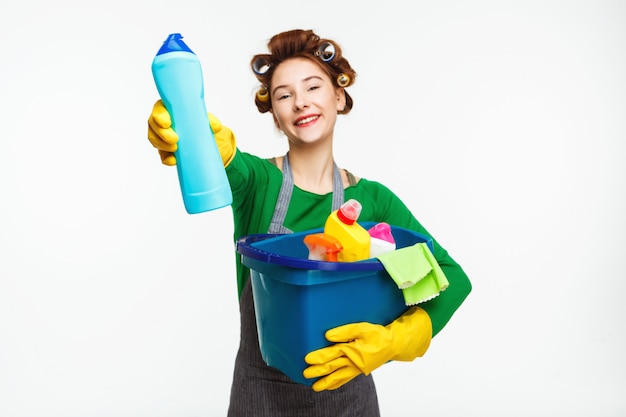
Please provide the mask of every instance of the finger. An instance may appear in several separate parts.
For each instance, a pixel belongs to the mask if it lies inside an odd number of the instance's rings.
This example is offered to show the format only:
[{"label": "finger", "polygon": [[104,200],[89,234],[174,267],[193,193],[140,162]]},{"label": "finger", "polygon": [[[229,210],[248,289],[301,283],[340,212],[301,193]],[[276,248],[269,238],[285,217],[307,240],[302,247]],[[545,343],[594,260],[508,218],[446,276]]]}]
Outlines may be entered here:
[{"label": "finger", "polygon": [[[165,141],[163,138],[163,132],[160,134],[154,131],[153,127],[149,125],[148,130],[148,139],[152,144],[155,148],[169,152],[173,152],[177,150],[177,135],[173,142],[171,142],[172,138],[169,138],[170,142]],[[172,132],[174,130],[168,129]]]},{"label": "finger", "polygon": [[353,366],[346,366],[325,377],[318,380],[312,385],[313,391],[320,392],[324,390],[335,390],[341,387],[359,375],[361,372],[359,369]]},{"label": "finger", "polygon": [[369,323],[353,323],[336,327],[329,330],[325,333],[325,336],[328,341],[335,342],[349,342],[358,338],[362,335],[364,331],[369,327]]},{"label": "finger", "polygon": [[358,368],[347,367],[335,372],[339,375],[336,376],[326,384],[326,390],[335,390],[341,387],[362,373]]},{"label": "finger", "polygon": [[151,114],[150,119],[153,119],[156,124],[160,127],[166,129],[171,127],[171,119],[170,115],[168,111],[163,104],[162,100],[157,100],[153,106],[153,109]]},{"label": "finger", "polygon": [[176,159],[173,153],[168,152],[160,150],[158,150],[161,160],[164,165],[171,166],[175,166],[176,164]]},{"label": "finger", "polygon": [[325,363],[338,358],[344,356],[340,346],[336,345],[333,345],[328,347],[316,350],[309,353],[305,356],[305,362],[311,365],[317,365]]},{"label": "finger", "polygon": [[178,142],[178,136],[174,130],[170,127],[165,128],[159,125],[151,116],[148,120],[148,128],[153,130],[151,131],[158,136],[162,140],[170,144]]},{"label": "finger", "polygon": [[344,357],[341,357],[325,363],[320,364],[312,365],[306,368],[303,372],[304,377],[308,379],[315,378],[323,376],[328,375],[343,367],[348,366],[352,364],[348,358]]},{"label": "finger", "polygon": [[222,127],[222,125],[220,121],[216,116],[211,113],[208,113],[209,120],[210,122],[210,126],[213,133],[216,134],[221,131]]}]

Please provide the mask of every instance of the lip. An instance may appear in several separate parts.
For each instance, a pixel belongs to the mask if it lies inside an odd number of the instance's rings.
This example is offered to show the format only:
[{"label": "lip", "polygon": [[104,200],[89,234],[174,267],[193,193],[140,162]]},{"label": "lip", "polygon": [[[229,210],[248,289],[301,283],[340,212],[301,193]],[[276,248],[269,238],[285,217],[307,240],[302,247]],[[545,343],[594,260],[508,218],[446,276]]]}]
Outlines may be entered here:
[{"label": "lip", "polygon": [[[321,115],[315,114],[307,114],[309,115],[304,115],[300,117],[295,120],[294,125],[297,127],[304,127],[309,126],[319,120],[320,116]],[[308,119],[312,119],[308,121],[303,123],[302,122]]]}]

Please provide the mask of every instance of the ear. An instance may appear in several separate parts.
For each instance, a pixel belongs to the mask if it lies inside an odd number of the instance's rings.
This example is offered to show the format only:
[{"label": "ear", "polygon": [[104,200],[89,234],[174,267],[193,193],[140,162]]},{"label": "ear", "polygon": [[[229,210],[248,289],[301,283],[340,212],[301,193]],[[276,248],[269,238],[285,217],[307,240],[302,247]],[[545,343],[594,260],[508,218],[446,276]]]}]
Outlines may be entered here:
[{"label": "ear", "polygon": [[337,112],[342,111],[345,109],[346,105],[346,101],[345,92],[344,88],[340,87],[336,89],[337,103]]}]

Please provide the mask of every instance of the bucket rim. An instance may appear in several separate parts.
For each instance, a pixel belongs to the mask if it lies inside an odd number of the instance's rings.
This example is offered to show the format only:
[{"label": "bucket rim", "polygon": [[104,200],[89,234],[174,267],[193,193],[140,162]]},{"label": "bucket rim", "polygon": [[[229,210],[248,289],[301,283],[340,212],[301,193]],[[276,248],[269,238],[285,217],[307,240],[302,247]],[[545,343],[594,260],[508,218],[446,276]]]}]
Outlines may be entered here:
[{"label": "bucket rim", "polygon": [[[254,243],[269,239],[276,238],[294,236],[303,236],[307,234],[320,232],[324,230],[320,228],[291,234],[272,234],[268,233],[258,234],[252,234],[241,237],[236,241],[236,252],[243,256],[258,261],[270,264],[298,269],[328,271],[348,271],[352,272],[361,271],[379,271],[385,269],[382,263],[378,258],[372,258],[365,260],[354,262],[332,262],[312,260],[269,252],[254,246]],[[432,245],[432,238],[421,233],[401,227],[391,225],[392,230],[402,231],[407,232],[421,239],[427,243],[431,251],[433,250]],[[364,222],[360,224],[366,228],[373,226],[375,222]]]},{"label": "bucket rim", "polygon": [[382,264],[377,258],[371,258],[366,260],[354,262],[331,262],[306,259],[273,253],[253,246],[254,243],[269,239],[293,235],[287,234],[251,234],[238,239],[236,247],[238,253],[245,257],[270,264],[286,267],[309,270],[334,271],[376,271],[385,269]]}]

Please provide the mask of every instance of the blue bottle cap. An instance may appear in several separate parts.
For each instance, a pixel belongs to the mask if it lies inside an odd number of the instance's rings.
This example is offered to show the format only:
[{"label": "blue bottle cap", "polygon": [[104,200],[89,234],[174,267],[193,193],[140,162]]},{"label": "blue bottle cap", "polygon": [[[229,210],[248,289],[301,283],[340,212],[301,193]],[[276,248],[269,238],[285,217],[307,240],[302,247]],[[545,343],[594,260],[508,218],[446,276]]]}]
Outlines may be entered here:
[{"label": "blue bottle cap", "polygon": [[157,54],[158,55],[164,54],[169,52],[182,51],[193,53],[193,52],[182,40],[183,36],[179,33],[174,33],[169,35],[167,39],[164,42],[162,46],[159,50]]}]

